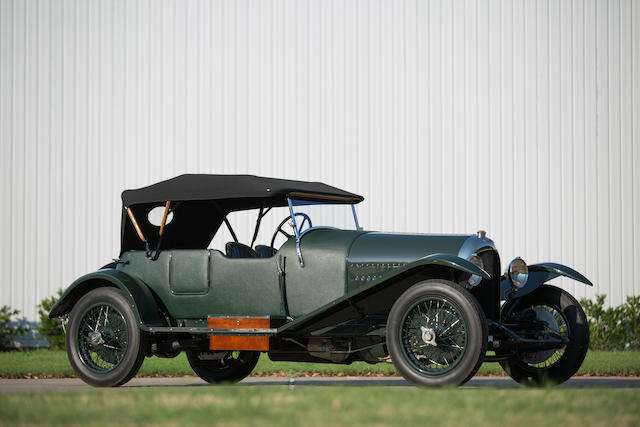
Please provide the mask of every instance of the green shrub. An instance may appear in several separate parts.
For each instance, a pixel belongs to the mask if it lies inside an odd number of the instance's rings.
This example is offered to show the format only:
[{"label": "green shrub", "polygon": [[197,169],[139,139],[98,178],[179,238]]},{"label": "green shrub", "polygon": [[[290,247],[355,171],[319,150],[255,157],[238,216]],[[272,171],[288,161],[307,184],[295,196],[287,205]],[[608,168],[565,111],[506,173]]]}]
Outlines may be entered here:
[{"label": "green shrub", "polygon": [[640,348],[640,296],[627,297],[626,303],[616,307],[604,308],[605,295],[596,295],[596,301],[585,299],[580,301],[589,320],[590,326],[590,348],[596,350],[619,350],[632,349],[636,350]]},{"label": "green shrub", "polygon": [[20,313],[19,310],[13,310],[7,306],[2,306],[0,309],[0,350],[4,350],[8,347],[12,340],[11,337],[25,332],[29,329],[23,326],[15,325],[11,325],[11,317],[18,315]]},{"label": "green shrub", "polygon": [[60,319],[50,319],[48,316],[51,309],[58,300],[62,294],[62,290],[59,290],[56,296],[43,299],[37,307],[40,320],[40,324],[37,328],[38,332],[48,341],[51,349],[65,349],[65,333]]}]

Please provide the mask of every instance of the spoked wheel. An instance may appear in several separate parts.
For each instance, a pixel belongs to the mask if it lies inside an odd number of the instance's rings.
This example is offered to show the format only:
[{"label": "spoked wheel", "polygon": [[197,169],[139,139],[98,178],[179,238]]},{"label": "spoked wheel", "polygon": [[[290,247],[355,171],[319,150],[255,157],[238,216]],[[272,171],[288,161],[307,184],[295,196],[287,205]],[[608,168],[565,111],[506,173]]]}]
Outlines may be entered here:
[{"label": "spoked wheel", "polygon": [[243,351],[209,352],[187,351],[187,356],[189,363],[196,374],[202,379],[210,383],[232,382],[236,382],[240,381],[250,374],[256,365],[261,352]]},{"label": "spoked wheel", "polygon": [[68,358],[76,374],[87,383],[96,386],[120,386],[136,375],[144,359],[146,350],[146,336],[138,327],[134,313],[124,295],[116,288],[99,288],[90,292],[80,299],[71,312],[69,327],[66,338],[66,343]]},{"label": "spoked wheel", "polygon": [[424,386],[439,386],[449,384],[463,384],[475,374],[483,361],[487,343],[487,323],[482,310],[472,295],[457,284],[442,280],[431,280],[414,285],[402,294],[391,309],[387,324],[387,346],[394,364],[403,377],[414,384]]},{"label": "spoked wheel", "polygon": [[508,321],[528,316],[535,319],[541,326],[536,335],[540,338],[555,338],[561,336],[567,339],[569,343],[560,348],[521,354],[514,358],[500,363],[506,373],[516,381],[522,384],[536,386],[548,384],[559,384],[567,380],[577,372],[583,362],[588,350],[589,338],[589,328],[587,318],[580,304],[568,292],[553,286],[545,285],[517,300],[506,302],[502,309],[503,321]]}]

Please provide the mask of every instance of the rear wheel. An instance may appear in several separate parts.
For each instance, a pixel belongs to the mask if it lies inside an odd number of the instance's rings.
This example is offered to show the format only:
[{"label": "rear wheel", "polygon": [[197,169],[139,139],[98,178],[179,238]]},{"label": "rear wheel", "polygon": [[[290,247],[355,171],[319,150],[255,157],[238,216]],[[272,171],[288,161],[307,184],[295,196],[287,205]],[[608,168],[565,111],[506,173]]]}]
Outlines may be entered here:
[{"label": "rear wheel", "polygon": [[483,311],[470,293],[455,283],[442,280],[429,280],[413,286],[400,296],[391,309],[387,324],[387,346],[394,364],[403,377],[415,385],[424,386],[440,386],[450,384],[461,385],[470,379],[478,370],[484,358],[487,342],[487,324]]},{"label": "rear wheel", "polygon": [[257,364],[261,352],[242,351],[210,352],[186,351],[189,363],[196,374],[202,379],[210,383],[232,382],[236,382],[240,381],[250,374]]},{"label": "rear wheel", "polygon": [[105,287],[96,289],[88,293],[78,301],[71,312],[69,325],[66,338],[66,345],[69,361],[77,375],[88,384],[100,387],[118,386],[127,382],[138,372],[146,353],[146,335],[139,329],[134,312],[126,298],[118,289]]},{"label": "rear wheel", "polygon": [[569,379],[578,371],[588,351],[589,337],[589,327],[587,318],[580,304],[568,292],[553,286],[545,285],[516,301],[506,302],[502,309],[504,321],[509,321],[509,317],[521,317],[528,314],[542,324],[546,330],[539,334],[543,339],[560,335],[568,339],[569,343],[561,348],[521,354],[514,358],[500,363],[505,372],[516,381],[525,385],[537,386],[549,384],[559,384]]}]

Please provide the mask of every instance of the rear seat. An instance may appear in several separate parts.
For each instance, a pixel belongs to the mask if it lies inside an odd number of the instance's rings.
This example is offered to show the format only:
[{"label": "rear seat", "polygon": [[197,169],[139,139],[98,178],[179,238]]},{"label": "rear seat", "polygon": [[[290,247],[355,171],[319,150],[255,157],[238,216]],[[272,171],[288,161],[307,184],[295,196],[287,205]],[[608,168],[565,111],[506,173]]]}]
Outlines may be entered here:
[{"label": "rear seat", "polygon": [[263,245],[255,245],[255,250],[259,258],[268,258],[272,257],[275,253],[276,251],[275,249],[269,246]]},{"label": "rear seat", "polygon": [[227,242],[225,248],[226,256],[230,258],[259,258],[259,254],[250,247],[241,243],[235,242]]}]

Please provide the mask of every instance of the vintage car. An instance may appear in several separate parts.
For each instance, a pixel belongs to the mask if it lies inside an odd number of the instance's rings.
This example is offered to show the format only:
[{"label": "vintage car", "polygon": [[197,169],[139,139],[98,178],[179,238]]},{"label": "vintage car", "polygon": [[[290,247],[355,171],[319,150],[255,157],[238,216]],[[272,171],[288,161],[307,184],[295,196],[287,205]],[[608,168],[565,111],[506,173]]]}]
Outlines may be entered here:
[{"label": "vintage car", "polygon": [[[520,257],[511,261],[503,275],[498,251],[483,230],[471,235],[394,234],[362,230],[354,207],[364,200],[361,196],[320,183],[276,179],[242,175],[183,175],[150,186],[122,192],[121,253],[116,261],[71,283],[49,314],[66,322],[66,346],[70,362],[78,376],[93,386],[121,386],[135,375],[146,356],[174,357],[184,350],[195,373],[210,383],[239,381],[251,373],[262,351],[272,360],[348,364],[355,361],[392,362],[402,376],[415,385],[430,386],[466,383],[484,362],[497,361],[514,380],[524,384],[562,383],[580,368],[589,346],[589,326],[580,304],[567,291],[545,284],[554,277],[565,276],[591,286],[589,280],[571,268],[553,263],[527,265]],[[229,214],[255,209],[257,216],[252,242],[240,243],[229,220]],[[265,216],[280,209],[285,215],[268,240],[254,246]],[[225,253],[209,248],[214,236],[226,228],[234,240],[225,244]],[[344,225],[331,224],[331,219],[342,218]],[[161,214],[154,222],[151,214],[159,210]]]}]

